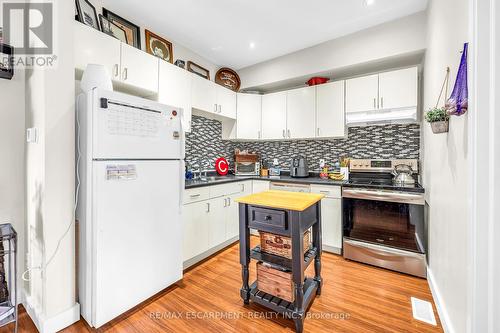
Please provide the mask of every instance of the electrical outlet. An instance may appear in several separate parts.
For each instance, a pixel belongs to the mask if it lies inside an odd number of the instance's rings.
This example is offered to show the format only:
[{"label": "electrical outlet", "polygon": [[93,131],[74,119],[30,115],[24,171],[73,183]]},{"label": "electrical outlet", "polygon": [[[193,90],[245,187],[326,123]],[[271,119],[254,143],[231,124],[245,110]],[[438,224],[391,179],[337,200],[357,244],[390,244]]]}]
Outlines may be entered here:
[{"label": "electrical outlet", "polygon": [[325,159],[320,159],[319,163],[321,164],[319,165],[323,165],[322,166],[326,164]]}]

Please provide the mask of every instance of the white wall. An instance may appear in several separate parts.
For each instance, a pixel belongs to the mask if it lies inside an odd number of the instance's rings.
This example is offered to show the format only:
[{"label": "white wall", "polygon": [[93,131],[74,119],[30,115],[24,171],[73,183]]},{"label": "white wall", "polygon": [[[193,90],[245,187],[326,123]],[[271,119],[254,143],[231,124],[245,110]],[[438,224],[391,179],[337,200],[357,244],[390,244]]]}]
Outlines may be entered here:
[{"label": "white wall", "polygon": [[242,69],[238,71],[242,82],[242,89],[251,87],[255,87],[327,71],[334,71],[338,69],[379,60],[417,52],[424,50],[426,37],[425,32],[426,16],[423,12],[336,39],[287,55]]},{"label": "white wall", "polygon": [[[459,117],[451,117],[449,133],[434,135],[427,123],[423,125],[424,139],[423,143],[424,165],[423,183],[426,189],[426,198],[429,205],[429,252],[430,282],[434,290],[435,299],[441,307],[441,319],[451,332],[466,332],[467,291],[468,209],[468,184],[469,178],[468,167],[469,153],[467,149],[468,133],[467,129],[469,114]],[[424,109],[433,107],[439,94],[447,66],[451,67],[450,86],[449,93],[451,93],[460,60],[463,43],[468,41],[469,36],[468,21],[468,0],[434,0],[429,3],[428,14],[428,34],[424,73]]]},{"label": "white wall", "polygon": [[21,284],[20,276],[24,270],[25,266],[24,254],[25,250],[25,171],[25,134],[24,71],[16,71],[12,80],[8,80],[0,79],[0,100],[2,104],[0,110],[0,151],[2,155],[0,166],[0,223],[11,223],[16,230],[18,237],[18,280]]},{"label": "white wall", "polygon": [[30,284],[26,289],[26,307],[29,314],[41,332],[55,332],[79,319],[79,308],[76,302],[75,285],[75,232],[73,226],[61,242],[58,251],[55,252],[58,242],[74,218],[73,213],[75,192],[74,121],[75,110],[74,87],[74,62],[73,47],[66,47],[73,44],[73,29],[67,29],[73,25],[74,2],[68,1],[54,2],[54,11],[55,25],[54,29],[55,53],[58,58],[56,68],[28,70],[26,74],[26,122],[28,127],[37,127],[39,134],[39,142],[27,146],[26,163],[26,188],[27,192],[26,213],[28,228],[28,241],[29,257],[32,267],[45,265],[56,252],[53,261],[47,266],[45,271],[36,270],[32,271]]}]

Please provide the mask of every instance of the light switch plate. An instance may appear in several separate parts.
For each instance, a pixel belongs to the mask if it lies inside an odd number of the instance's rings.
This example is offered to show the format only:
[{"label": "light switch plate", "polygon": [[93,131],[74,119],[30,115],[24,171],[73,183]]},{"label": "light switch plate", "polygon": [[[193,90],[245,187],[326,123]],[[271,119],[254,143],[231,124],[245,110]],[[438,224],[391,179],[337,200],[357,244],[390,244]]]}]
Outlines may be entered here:
[{"label": "light switch plate", "polygon": [[38,132],[37,128],[33,127],[34,128],[28,128],[26,131],[26,139],[28,143],[37,143],[38,141]]}]

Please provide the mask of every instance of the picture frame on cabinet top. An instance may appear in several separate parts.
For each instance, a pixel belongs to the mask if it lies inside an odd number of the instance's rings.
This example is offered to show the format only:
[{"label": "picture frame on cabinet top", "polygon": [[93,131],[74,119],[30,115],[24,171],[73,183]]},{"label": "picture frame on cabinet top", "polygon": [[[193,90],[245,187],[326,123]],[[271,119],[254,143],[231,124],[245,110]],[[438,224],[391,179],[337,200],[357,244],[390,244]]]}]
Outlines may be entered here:
[{"label": "picture frame on cabinet top", "polygon": [[172,43],[165,39],[157,35],[146,29],[145,32],[145,38],[146,52],[168,62],[173,63],[173,47]]},{"label": "picture frame on cabinet top", "polygon": [[76,0],[76,9],[78,20],[79,21],[84,24],[92,27],[100,31],[100,28],[96,8],[87,0]]},{"label": "picture frame on cabinet top", "polygon": [[103,16],[107,18],[107,19],[121,28],[126,32],[127,40],[127,44],[137,48],[141,49],[140,27],[127,20],[120,16],[112,12],[105,8],[103,8]]}]

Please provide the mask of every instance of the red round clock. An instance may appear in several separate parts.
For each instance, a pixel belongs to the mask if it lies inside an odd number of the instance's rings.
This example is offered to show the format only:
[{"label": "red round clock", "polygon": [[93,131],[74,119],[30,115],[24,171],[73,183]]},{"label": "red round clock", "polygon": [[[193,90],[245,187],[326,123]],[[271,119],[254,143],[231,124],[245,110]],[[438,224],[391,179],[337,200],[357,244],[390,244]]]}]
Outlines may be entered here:
[{"label": "red round clock", "polygon": [[222,158],[218,158],[215,163],[215,168],[216,170],[219,175],[227,175],[229,170],[229,166],[227,161],[225,158],[221,157]]}]

